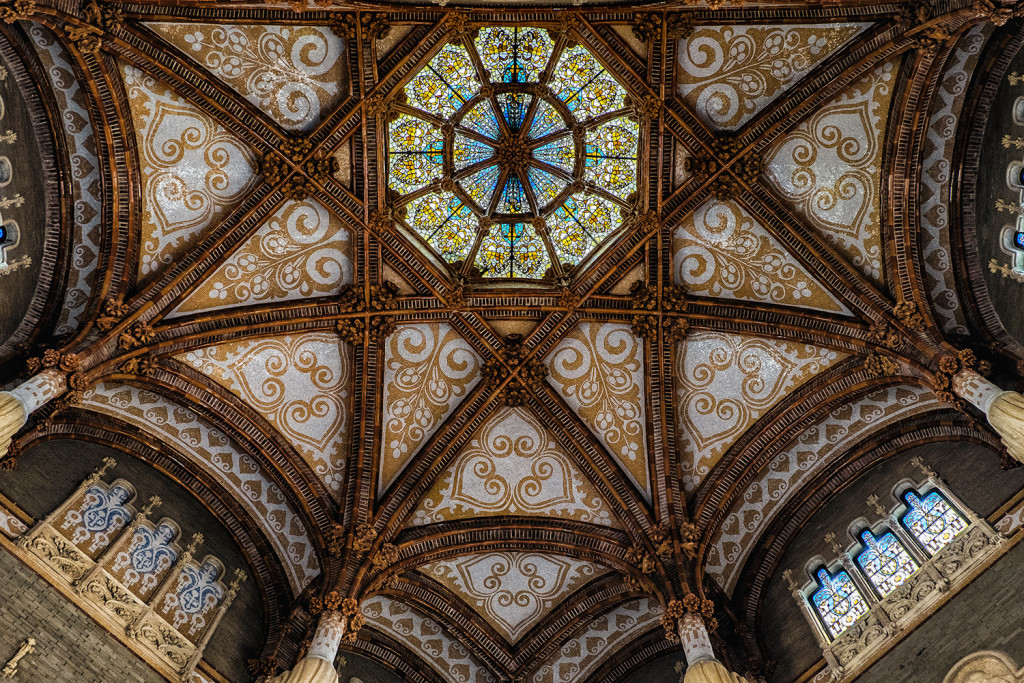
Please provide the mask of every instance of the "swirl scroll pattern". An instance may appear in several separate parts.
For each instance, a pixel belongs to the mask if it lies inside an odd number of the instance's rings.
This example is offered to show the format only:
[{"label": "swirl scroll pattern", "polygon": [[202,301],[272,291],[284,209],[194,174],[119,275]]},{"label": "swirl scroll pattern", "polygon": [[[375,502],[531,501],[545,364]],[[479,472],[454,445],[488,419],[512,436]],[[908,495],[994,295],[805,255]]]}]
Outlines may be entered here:
[{"label": "swirl scroll pattern", "polygon": [[133,66],[121,64],[138,145],[143,203],[139,273],[142,278],[150,278],[191,245],[202,231],[233,208],[253,182],[256,166],[252,152],[214,120],[160,82]]},{"label": "swirl scroll pattern", "polygon": [[643,598],[623,603],[592,620],[584,629],[568,639],[548,662],[542,666],[528,679],[530,683],[574,683],[585,680],[602,662],[613,660],[617,652],[626,644],[659,626],[663,608],[656,601]]},{"label": "swirl scroll pattern", "polygon": [[289,131],[309,132],[320,122],[323,111],[331,108],[340,100],[345,77],[343,40],[327,27],[316,26],[181,24],[156,22],[148,25],[169,42],[190,56]]},{"label": "swirl scroll pattern", "polygon": [[793,26],[778,25],[756,26],[698,26],[679,41],[680,74],[679,93],[702,122],[716,130],[736,130],[761,111],[820,63],[863,30],[870,24],[839,23]]},{"label": "swirl scroll pattern", "polygon": [[786,135],[765,156],[767,178],[778,192],[817,229],[818,233],[875,283],[881,285],[883,280],[879,214],[882,147],[898,59],[881,64]]},{"label": "swirl scroll pattern", "polygon": [[745,562],[757,539],[792,497],[824,468],[837,461],[848,449],[870,434],[878,432],[898,420],[942,407],[932,393],[924,389],[910,386],[898,386],[877,390],[834,410],[799,436],[793,444],[774,458],[746,487],[729,513],[712,537],[705,566],[708,573],[731,595]]},{"label": "swirl scroll pattern", "polygon": [[584,561],[557,555],[521,552],[498,552],[476,555],[471,555],[424,565],[418,571],[440,582],[463,599],[511,643],[515,643],[568,595],[590,579],[606,572],[603,567]]},{"label": "swirl scroll pattern", "polygon": [[388,338],[385,355],[382,446],[379,485],[379,491],[386,489],[401,471],[423,442],[430,437],[441,423],[479,381],[481,360],[466,341],[447,323],[402,326]]},{"label": "swirl scroll pattern", "polygon": [[687,492],[694,491],[730,446],[765,412],[791,391],[845,356],[835,351],[817,346],[714,332],[697,332],[677,346],[675,389],[678,418],[679,441],[682,451],[682,484]]},{"label": "swirl scroll pattern", "polygon": [[686,218],[675,233],[673,262],[676,282],[694,293],[752,301],[790,305],[832,312],[849,314],[849,310],[827,290],[748,213],[737,202],[709,200]]},{"label": "swirl scroll pattern", "polygon": [[415,512],[411,523],[421,525],[463,518],[514,515],[570,518],[578,521],[617,527],[608,507],[596,490],[532,413],[522,408],[504,408],[492,415],[424,498]]},{"label": "swirl scroll pattern", "polygon": [[336,497],[340,495],[349,438],[351,365],[350,348],[333,333],[318,332],[233,342],[186,352],[175,357],[221,384],[266,418],[298,451]]},{"label": "swirl scroll pattern", "polygon": [[168,317],[199,311],[208,311],[263,302],[274,302],[337,294],[343,286],[353,281],[352,246],[350,233],[336,216],[313,198],[300,201],[288,200],[223,264],[200,284]]},{"label": "swirl scroll pattern", "polygon": [[582,323],[563,339],[545,360],[549,371],[548,380],[565,401],[594,432],[649,502],[651,495],[646,445],[643,367],[643,346],[627,325]]}]

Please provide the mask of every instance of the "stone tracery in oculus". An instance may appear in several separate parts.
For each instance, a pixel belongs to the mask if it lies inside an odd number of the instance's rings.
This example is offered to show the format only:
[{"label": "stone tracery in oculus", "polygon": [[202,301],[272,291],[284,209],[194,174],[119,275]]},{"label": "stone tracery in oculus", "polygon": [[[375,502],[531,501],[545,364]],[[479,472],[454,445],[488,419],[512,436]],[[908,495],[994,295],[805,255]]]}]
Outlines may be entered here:
[{"label": "stone tracery in oculus", "polygon": [[388,125],[389,188],[398,195],[398,219],[464,275],[492,278],[542,278],[563,276],[619,227],[635,201],[640,127],[628,108],[629,95],[586,48],[533,27],[483,27],[470,39],[448,43],[405,87],[403,101],[396,105],[397,115]]}]

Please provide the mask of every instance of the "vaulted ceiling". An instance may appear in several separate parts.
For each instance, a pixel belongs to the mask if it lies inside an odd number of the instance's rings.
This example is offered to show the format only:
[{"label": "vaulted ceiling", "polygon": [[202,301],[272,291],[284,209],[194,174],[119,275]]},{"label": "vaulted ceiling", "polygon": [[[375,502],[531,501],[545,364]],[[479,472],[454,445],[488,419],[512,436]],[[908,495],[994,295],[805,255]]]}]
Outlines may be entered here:
[{"label": "vaulted ceiling", "polygon": [[[22,453],[52,434],[109,444],[151,462],[215,507],[244,550],[267,607],[262,656],[287,667],[308,630],[307,599],[333,589],[360,599],[368,624],[350,647],[414,680],[616,681],[659,653],[673,651],[659,624],[663,604],[691,592],[714,599],[721,628],[715,640],[737,670],[759,670],[768,658],[759,635],[764,586],[796,532],[791,513],[820,503],[870,463],[917,443],[966,438],[999,453],[998,438],[977,418],[942,401],[937,359],[975,340],[1000,377],[1013,377],[1020,347],[973,303],[986,294],[958,248],[964,199],[950,179],[964,168],[964,146],[980,122],[960,122],[985,97],[974,69],[1015,49],[1015,27],[981,4],[766,3],[725,7],[529,9],[218,5],[189,2],[68,6],[39,2],[11,6],[2,57],[51,124],[50,251],[34,246],[61,294],[37,292],[35,308],[2,348],[10,379],[46,347],[79,354],[86,389],[34,416],[15,442]],[[416,108],[402,90],[447,45],[469,46],[485,25],[531,26],[549,32],[555,49],[581,45],[627,93],[619,114],[639,127],[636,191],[619,199],[621,222],[590,254],[533,278],[489,280],[464,262],[449,263],[409,227],[389,172],[390,121]],[[566,113],[567,125],[594,126],[586,117]]]}]

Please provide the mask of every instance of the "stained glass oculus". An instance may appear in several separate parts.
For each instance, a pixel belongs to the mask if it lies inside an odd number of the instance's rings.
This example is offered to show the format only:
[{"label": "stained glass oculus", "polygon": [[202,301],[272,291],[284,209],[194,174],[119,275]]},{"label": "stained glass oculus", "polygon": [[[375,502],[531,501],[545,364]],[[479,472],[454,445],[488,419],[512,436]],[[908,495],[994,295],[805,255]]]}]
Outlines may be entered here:
[{"label": "stained glass oculus", "polygon": [[457,266],[464,276],[497,279],[560,278],[600,246],[635,206],[640,128],[627,105],[627,91],[584,44],[554,40],[546,29],[518,26],[484,26],[468,37],[454,36],[415,71],[394,103],[395,118],[388,124],[388,183],[395,199],[397,220],[445,260]]}]

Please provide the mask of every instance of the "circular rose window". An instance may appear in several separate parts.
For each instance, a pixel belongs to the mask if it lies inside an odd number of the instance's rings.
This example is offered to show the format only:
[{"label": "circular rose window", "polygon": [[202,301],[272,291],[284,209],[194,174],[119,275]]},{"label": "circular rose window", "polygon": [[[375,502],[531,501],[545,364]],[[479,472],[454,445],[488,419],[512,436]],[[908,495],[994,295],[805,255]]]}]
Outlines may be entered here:
[{"label": "circular rose window", "polygon": [[400,222],[464,275],[491,278],[562,278],[621,225],[624,214],[633,206],[637,189],[638,123],[631,117],[627,92],[587,49],[564,39],[554,40],[545,29],[526,27],[484,27],[470,41],[446,44],[408,83],[388,127],[388,178]]}]

